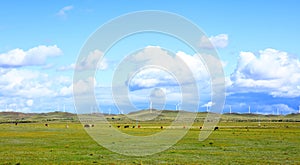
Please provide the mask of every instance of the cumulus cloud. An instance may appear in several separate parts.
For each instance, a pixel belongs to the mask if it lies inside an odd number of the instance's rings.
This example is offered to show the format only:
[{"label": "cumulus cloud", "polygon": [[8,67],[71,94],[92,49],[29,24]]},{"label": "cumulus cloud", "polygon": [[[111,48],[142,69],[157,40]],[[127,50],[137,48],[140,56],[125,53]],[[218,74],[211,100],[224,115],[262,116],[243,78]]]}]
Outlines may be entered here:
[{"label": "cumulus cloud", "polygon": [[33,100],[31,99],[26,101],[26,105],[30,107],[33,105]]},{"label": "cumulus cloud", "polygon": [[241,91],[248,92],[264,92],[269,94],[275,97],[295,97],[300,96],[300,63],[298,59],[290,55],[286,52],[281,51],[268,48],[270,49],[260,50],[258,56],[251,52],[241,52],[237,67],[234,72],[231,76],[231,83],[230,90],[237,92]]},{"label": "cumulus cloud", "polygon": [[66,6],[59,10],[56,14],[57,16],[65,18],[67,15],[66,13],[74,8],[72,5],[68,5],[70,6]]},{"label": "cumulus cloud", "polygon": [[170,75],[166,72],[157,68],[148,68],[143,70],[142,70],[135,75],[134,76],[130,81],[129,79],[129,86],[130,90],[136,90],[144,88],[151,88],[159,86],[172,86],[177,84],[176,79],[175,79]]},{"label": "cumulus cloud", "polygon": [[0,92],[2,95],[9,96],[20,96],[26,98],[40,97],[47,96],[51,96],[55,95],[55,92],[49,88],[52,86],[51,80],[50,82],[47,74],[43,74],[37,71],[11,69],[5,73],[0,76],[0,87],[1,91]]},{"label": "cumulus cloud", "polygon": [[51,46],[47,46],[41,45],[36,47],[30,49],[26,51],[18,48],[7,52],[8,53],[4,53],[0,54],[0,67],[8,68],[11,67],[32,66],[35,65],[41,65],[45,64],[48,57],[52,57],[62,55],[62,50],[55,45]]},{"label": "cumulus cloud", "polygon": [[141,52],[134,56],[131,62],[137,64],[141,63],[145,66],[150,66],[142,69],[136,73],[129,73],[129,84],[130,89],[134,90],[144,88],[151,88],[157,86],[164,86],[185,85],[191,83],[196,83],[207,84],[209,81],[209,74],[206,69],[206,68],[201,59],[200,55],[189,55],[181,51],[177,52],[175,56],[168,55],[168,52],[158,47],[151,46],[146,48]]},{"label": "cumulus cloud", "polygon": [[69,85],[71,86],[63,86],[60,91],[61,92],[59,92],[61,96],[71,96],[73,93],[73,85]]},{"label": "cumulus cloud", "polygon": [[[80,60],[75,66],[72,63],[69,67],[63,68],[61,69],[64,69],[74,67],[75,67],[75,69],[79,71],[86,70],[96,69],[103,70],[107,69],[108,65],[107,59],[103,57],[103,52],[102,52],[99,50],[95,50],[91,52],[87,55],[87,56]],[[101,62],[98,61],[101,60]]]},{"label": "cumulus cloud", "polygon": [[201,107],[210,107],[214,105],[214,104],[216,104],[211,101],[207,102],[207,103],[202,105]]},{"label": "cumulus cloud", "polygon": [[[97,83],[94,77],[90,77],[85,80],[78,80],[77,82],[73,83],[73,88],[76,95],[87,94],[91,94],[89,93],[93,92],[94,88],[95,88]],[[64,90],[68,91],[71,89],[66,89]]]},{"label": "cumulus cloud", "polygon": [[199,46],[202,48],[212,49],[213,48],[223,48],[227,47],[228,43],[228,35],[226,34],[220,34],[216,36],[212,36],[208,38],[205,36],[203,36],[201,37]]}]

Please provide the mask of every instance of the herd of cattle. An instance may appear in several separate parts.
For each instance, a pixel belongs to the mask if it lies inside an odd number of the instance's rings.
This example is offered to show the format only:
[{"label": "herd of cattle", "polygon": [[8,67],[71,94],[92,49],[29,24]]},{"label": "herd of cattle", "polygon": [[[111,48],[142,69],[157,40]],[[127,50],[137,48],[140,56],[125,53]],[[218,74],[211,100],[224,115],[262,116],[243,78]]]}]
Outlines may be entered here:
[{"label": "herd of cattle", "polygon": [[[94,124],[85,124],[84,127],[89,128],[90,127],[94,127]],[[130,125],[124,125],[123,128],[130,128]],[[219,127],[214,127],[214,131],[217,130],[219,130]],[[117,125],[117,128],[121,128],[121,125]],[[139,126],[138,124],[137,128],[141,128],[140,124]],[[159,127],[162,129],[165,127],[161,126]],[[201,126],[198,128],[202,129],[202,126]],[[135,128],[135,126],[132,126],[132,128]],[[186,128],[184,125],[183,128]]]},{"label": "herd of cattle", "polygon": [[[84,127],[86,128],[93,127],[96,125],[92,124],[85,124]],[[130,125],[124,125],[123,128],[130,128]],[[214,127],[214,131],[217,130],[219,130],[219,127]],[[47,127],[50,125],[47,123],[45,123],[45,126]],[[118,125],[117,128],[121,128],[121,125]],[[141,128],[140,124],[139,126],[138,124],[137,128]],[[162,129],[165,127],[161,126],[159,127]],[[66,128],[69,128],[68,124],[67,126],[66,124]],[[198,127],[201,129],[202,129],[202,126]],[[18,125],[17,121],[15,124],[16,125]],[[135,128],[135,126],[132,126],[132,128]],[[185,128],[185,126],[182,127]]]}]

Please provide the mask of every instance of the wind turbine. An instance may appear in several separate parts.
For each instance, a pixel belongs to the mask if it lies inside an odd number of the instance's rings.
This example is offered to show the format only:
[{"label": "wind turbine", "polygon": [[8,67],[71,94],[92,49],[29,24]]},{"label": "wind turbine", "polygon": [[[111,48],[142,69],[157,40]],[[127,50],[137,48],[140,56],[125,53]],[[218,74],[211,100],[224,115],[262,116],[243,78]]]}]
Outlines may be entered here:
[{"label": "wind turbine", "polygon": [[64,108],[64,112],[66,112],[65,103],[64,106],[63,110]]},{"label": "wind turbine", "polygon": [[206,104],[206,112],[209,112],[208,106],[210,105]]},{"label": "wind turbine", "polygon": [[249,115],[251,112],[251,108],[252,107],[248,106],[248,111]]},{"label": "wind turbine", "polygon": [[93,113],[93,105],[92,107],[91,105],[90,110],[91,116]]},{"label": "wind turbine", "polygon": [[230,110],[230,115],[232,113],[232,109],[231,105],[229,106]]},{"label": "wind turbine", "polygon": [[176,110],[179,111],[180,107],[180,103],[176,104]]},{"label": "wind turbine", "polygon": [[152,112],[152,101],[150,99],[149,108],[151,114]]}]

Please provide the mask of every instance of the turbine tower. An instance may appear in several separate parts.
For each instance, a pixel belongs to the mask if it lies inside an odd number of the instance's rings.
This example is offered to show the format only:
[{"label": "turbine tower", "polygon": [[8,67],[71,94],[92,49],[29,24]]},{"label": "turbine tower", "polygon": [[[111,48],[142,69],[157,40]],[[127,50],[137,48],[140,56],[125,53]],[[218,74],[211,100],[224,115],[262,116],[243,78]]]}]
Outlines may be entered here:
[{"label": "turbine tower", "polygon": [[248,106],[248,111],[249,115],[251,112],[251,108],[252,107]]},{"label": "turbine tower", "polygon": [[176,104],[176,110],[179,111],[180,109],[180,103]]},{"label": "turbine tower", "polygon": [[232,112],[232,108],[230,104],[229,109],[230,107],[229,111],[230,109],[230,115]]},{"label": "turbine tower", "polygon": [[152,112],[152,101],[150,99],[149,108],[151,114]]}]

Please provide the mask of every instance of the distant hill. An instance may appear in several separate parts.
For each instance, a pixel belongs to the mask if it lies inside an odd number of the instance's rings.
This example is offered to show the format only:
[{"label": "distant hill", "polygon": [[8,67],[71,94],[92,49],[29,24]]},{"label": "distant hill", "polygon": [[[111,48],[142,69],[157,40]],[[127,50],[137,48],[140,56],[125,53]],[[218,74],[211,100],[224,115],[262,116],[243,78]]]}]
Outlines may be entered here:
[{"label": "distant hill", "polygon": [[50,121],[62,121],[67,120],[74,121],[78,121],[77,116],[78,115],[66,112],[61,112],[55,111],[57,112],[41,113],[30,113],[12,112],[0,112],[0,123],[5,123],[16,122],[16,121],[21,123],[24,122],[31,122]]},{"label": "distant hill", "polygon": [[[33,122],[47,122],[56,121],[61,122],[65,121],[74,122],[79,122],[77,115],[72,113],[55,111],[57,112],[41,113],[32,113],[10,112],[0,112],[0,123],[11,123],[18,122],[22,123]],[[179,111],[169,110],[158,110],[152,109],[154,110],[145,109],[147,110],[142,110],[130,113],[126,115],[120,114],[121,115],[110,114],[112,115],[104,114],[108,120],[113,120],[117,119],[119,120],[128,121],[137,119],[139,120],[143,119],[159,121],[164,121],[166,120],[171,121],[175,119]],[[300,114],[276,115],[251,114],[226,113],[221,115],[221,121],[279,121],[286,122],[291,121],[295,121],[300,122]],[[204,121],[207,115],[207,112],[198,112],[195,120],[199,122]],[[191,113],[193,112],[188,112]]]}]

